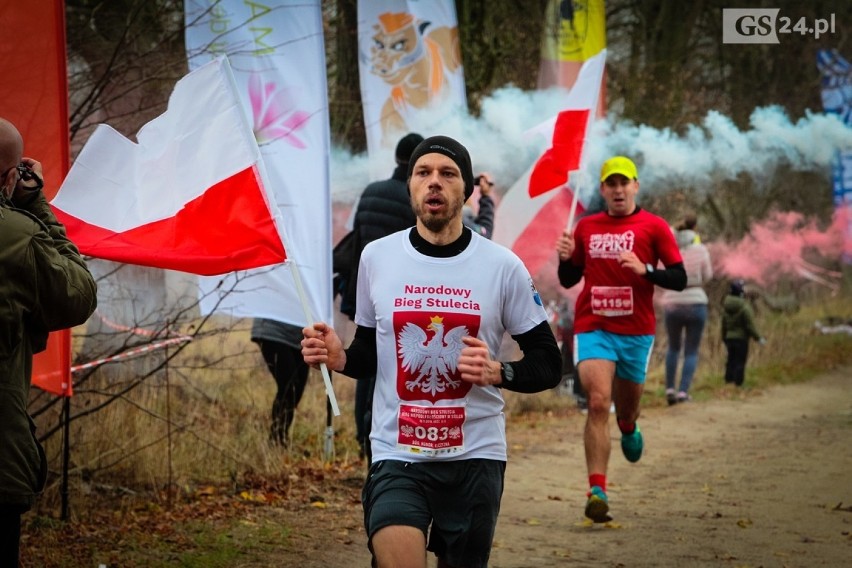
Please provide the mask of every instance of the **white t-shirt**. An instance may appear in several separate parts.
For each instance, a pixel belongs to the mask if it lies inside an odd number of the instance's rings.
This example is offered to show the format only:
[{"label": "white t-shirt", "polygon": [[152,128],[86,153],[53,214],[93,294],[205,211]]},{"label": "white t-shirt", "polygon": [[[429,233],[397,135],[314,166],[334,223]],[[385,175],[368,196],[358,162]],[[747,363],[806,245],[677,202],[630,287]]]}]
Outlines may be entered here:
[{"label": "white t-shirt", "polygon": [[358,275],[356,324],[376,329],[378,364],[373,406],[371,439],[373,460],[396,459],[411,461],[451,460],[477,458],[506,460],[504,402],[500,389],[493,386],[481,387],[460,381],[457,363],[464,336],[474,336],[486,342],[493,357],[499,352],[504,332],[514,335],[525,333],[547,319],[545,311],[529,274],[519,258],[507,249],[475,234],[467,248],[460,254],[450,258],[436,258],[420,254],[410,243],[407,229],[370,243],[363,251]]}]

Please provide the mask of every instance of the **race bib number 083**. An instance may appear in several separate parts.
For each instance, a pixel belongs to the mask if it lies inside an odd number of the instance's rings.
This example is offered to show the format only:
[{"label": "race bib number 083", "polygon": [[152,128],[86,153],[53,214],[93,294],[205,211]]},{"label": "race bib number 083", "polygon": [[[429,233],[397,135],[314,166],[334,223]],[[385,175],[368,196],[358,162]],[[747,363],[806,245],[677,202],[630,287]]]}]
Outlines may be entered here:
[{"label": "race bib number 083", "polygon": [[401,404],[399,411],[399,418],[398,449],[411,453],[433,456],[451,454],[462,452],[464,447],[463,432],[463,426],[465,419],[465,407],[440,407],[430,406],[426,407]]}]

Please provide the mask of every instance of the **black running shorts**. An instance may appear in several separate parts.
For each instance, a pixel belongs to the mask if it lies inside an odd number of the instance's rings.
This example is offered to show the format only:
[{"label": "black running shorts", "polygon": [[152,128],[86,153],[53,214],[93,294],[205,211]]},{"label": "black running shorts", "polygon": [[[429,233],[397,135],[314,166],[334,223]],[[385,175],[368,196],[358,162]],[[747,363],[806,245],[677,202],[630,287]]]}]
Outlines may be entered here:
[{"label": "black running shorts", "polygon": [[505,462],[485,459],[471,459],[445,462],[414,463],[392,460],[378,461],[371,466],[362,494],[366,530],[370,539],[379,530],[388,526],[401,525],[419,528],[428,539],[427,549],[450,565],[472,567],[487,566],[497,520],[504,484]]}]

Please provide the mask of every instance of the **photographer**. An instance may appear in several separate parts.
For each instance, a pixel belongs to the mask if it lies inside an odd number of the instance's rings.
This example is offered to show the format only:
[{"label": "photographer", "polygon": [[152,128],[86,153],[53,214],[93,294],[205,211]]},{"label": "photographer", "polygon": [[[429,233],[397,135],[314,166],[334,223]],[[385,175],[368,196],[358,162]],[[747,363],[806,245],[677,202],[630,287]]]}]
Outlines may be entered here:
[{"label": "photographer", "polygon": [[46,347],[48,332],[67,328],[84,323],[96,307],[96,284],[77,249],[66,236],[64,228],[55,217],[42,192],[42,165],[34,159],[23,157],[23,139],[13,124],[0,117],[0,284],[3,301],[0,305],[0,446],[0,566],[18,566],[22,513],[30,509],[45,483],[47,468],[45,453],[35,437],[35,427],[27,412],[28,397],[33,364],[33,355]]},{"label": "photographer", "polygon": [[475,214],[472,204],[472,197],[469,198],[463,209],[463,224],[476,233],[490,240],[493,234],[494,220],[494,201],[490,194],[493,190],[494,184],[490,174],[484,172],[475,178],[475,186],[479,191],[478,209]]}]

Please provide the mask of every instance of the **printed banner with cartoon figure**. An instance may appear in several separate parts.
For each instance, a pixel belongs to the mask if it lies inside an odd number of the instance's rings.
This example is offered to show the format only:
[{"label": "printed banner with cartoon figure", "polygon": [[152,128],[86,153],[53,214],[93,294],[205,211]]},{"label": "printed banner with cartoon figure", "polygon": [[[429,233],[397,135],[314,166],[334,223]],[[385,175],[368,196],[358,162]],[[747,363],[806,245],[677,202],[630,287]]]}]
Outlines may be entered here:
[{"label": "printed banner with cartoon figure", "polygon": [[[391,160],[381,171],[386,173],[392,165],[392,152],[401,136],[413,130],[413,117],[422,112],[466,108],[464,81],[454,0],[434,0],[427,2],[399,0],[358,0],[358,29],[360,80],[369,154],[372,158],[387,155]],[[420,132],[426,137],[434,133]]]}]

